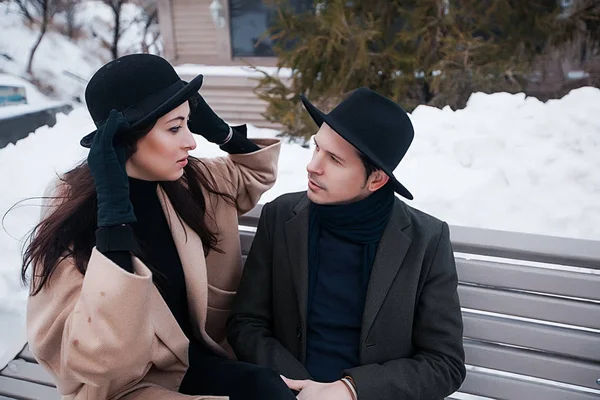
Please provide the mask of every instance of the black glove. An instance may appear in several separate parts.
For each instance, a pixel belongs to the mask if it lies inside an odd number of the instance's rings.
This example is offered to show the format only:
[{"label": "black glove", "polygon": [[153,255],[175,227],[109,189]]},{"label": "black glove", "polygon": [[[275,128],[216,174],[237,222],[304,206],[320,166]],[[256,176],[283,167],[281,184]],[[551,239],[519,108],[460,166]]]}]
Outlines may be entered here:
[{"label": "black glove", "polygon": [[114,143],[115,134],[129,129],[129,125],[122,114],[115,110],[111,110],[109,117],[104,125],[99,128],[93,140],[87,160],[96,187],[98,210],[98,227],[108,227],[135,222],[136,219],[129,196],[129,182],[125,167],[125,148],[121,146],[115,148]]},{"label": "black glove", "polygon": [[190,108],[190,116],[188,122],[188,126],[191,132],[201,135],[209,141],[218,145],[222,145],[229,138],[230,132],[230,126],[218,116],[205,101],[203,97],[199,93],[195,93],[189,100]]}]

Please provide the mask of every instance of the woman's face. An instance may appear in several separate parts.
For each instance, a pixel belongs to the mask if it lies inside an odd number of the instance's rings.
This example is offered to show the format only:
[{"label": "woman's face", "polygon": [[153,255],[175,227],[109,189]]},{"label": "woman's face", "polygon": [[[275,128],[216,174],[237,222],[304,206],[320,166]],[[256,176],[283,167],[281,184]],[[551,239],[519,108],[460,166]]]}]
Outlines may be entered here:
[{"label": "woman's face", "polygon": [[126,170],[129,177],[150,181],[175,181],[183,175],[183,169],[187,164],[188,152],[196,148],[196,142],[188,128],[187,123],[190,110],[188,102],[186,102],[158,119],[151,131],[137,142],[137,149],[126,163]]}]

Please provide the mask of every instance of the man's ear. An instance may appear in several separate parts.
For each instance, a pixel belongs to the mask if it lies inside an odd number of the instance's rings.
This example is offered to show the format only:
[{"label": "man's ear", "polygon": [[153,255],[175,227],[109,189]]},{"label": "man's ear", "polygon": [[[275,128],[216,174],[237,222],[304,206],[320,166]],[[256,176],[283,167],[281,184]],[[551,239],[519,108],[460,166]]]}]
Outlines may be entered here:
[{"label": "man's ear", "polygon": [[389,177],[386,173],[381,170],[375,170],[367,180],[367,189],[372,192],[376,191],[388,183]]}]

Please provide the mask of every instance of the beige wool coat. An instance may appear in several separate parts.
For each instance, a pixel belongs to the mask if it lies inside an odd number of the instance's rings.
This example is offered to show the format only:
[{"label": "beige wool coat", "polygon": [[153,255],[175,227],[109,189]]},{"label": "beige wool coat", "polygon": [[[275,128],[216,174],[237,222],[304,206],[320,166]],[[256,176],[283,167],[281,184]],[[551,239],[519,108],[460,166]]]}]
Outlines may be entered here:
[{"label": "beige wool coat", "polygon": [[[188,341],[153,282],[150,270],[138,259],[133,257],[134,273],[126,272],[94,248],[84,276],[77,271],[71,258],[64,259],[57,267],[49,282],[40,293],[29,298],[27,312],[27,331],[30,347],[37,360],[53,377],[64,400],[145,399],[187,400],[196,399],[226,399],[213,396],[186,396],[176,392],[188,367]],[[223,357],[235,358],[226,339],[226,321],[241,275],[242,267],[238,229],[238,210],[212,195],[207,195],[207,212],[214,216],[222,253],[212,252],[205,258],[201,239],[184,222],[179,220],[168,198],[159,186],[158,195],[171,230],[184,272],[191,319],[195,335]],[[203,160],[216,181],[219,189],[235,196],[242,213],[254,207],[262,194],[275,183],[280,144],[276,139],[253,140],[262,148],[256,152]]]}]

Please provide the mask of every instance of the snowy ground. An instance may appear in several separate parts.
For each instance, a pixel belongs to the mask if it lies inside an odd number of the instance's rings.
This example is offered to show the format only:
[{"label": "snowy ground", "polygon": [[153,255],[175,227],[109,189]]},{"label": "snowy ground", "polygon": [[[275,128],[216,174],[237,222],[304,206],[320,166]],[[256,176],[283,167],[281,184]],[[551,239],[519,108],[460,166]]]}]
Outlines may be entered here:
[{"label": "snowy ground", "polygon": [[[499,93],[491,95],[474,94],[466,109],[455,112],[420,106],[411,115],[416,131],[415,140],[405,159],[396,171],[396,176],[412,191],[416,200],[408,203],[453,224],[600,240],[600,88],[580,88],[561,99],[544,103],[518,95]],[[19,201],[40,195],[47,184],[55,175],[66,171],[86,156],[86,150],[78,145],[79,138],[94,128],[85,108],[77,108],[69,116],[59,115],[55,128],[42,127],[34,134],[0,151],[0,187],[7,188],[0,197],[0,211],[2,215]],[[4,228],[0,233],[0,321],[22,322],[26,295],[19,282],[21,240],[37,221],[40,209],[38,200],[28,200],[14,208],[4,218]],[[311,150],[285,142],[282,149],[278,182],[262,199],[263,204],[283,193],[306,189],[305,166],[311,157]],[[14,340],[0,336],[0,368],[3,352],[13,343],[24,342],[21,329],[9,331],[2,329],[5,335],[11,334]],[[198,136],[198,147],[193,153],[197,156],[216,156],[224,153]],[[250,128],[250,137],[273,137],[276,131]]]}]

